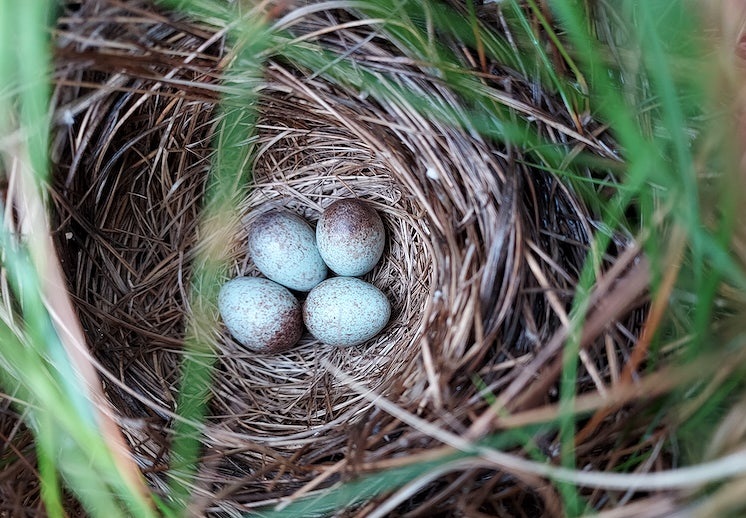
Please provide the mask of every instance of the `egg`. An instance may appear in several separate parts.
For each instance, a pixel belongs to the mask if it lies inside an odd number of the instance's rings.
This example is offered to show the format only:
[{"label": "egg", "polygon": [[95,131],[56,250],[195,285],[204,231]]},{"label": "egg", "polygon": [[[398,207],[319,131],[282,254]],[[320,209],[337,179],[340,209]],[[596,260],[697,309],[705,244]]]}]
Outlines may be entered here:
[{"label": "egg", "polygon": [[373,269],[382,256],[385,242],[385,232],[382,220],[373,207],[360,199],[341,199],[331,204],[322,214],[316,227],[316,240],[320,255],[332,271],[342,276],[361,276]]},{"label": "egg", "polygon": [[224,323],[231,335],[240,343],[251,351],[276,353],[289,349],[297,343],[303,333],[302,312],[300,304],[293,294],[281,285],[266,279],[254,277],[237,277],[224,284],[219,291],[218,308]]},{"label": "egg", "polygon": [[303,319],[309,332],[318,340],[329,345],[344,347],[358,345],[376,336],[386,326],[391,314],[391,307],[386,295],[373,285],[354,277],[333,277],[324,281],[309,292],[303,307]]},{"label": "egg", "polygon": [[249,253],[258,270],[268,278],[293,290],[308,291],[327,277],[327,268],[317,249],[315,233],[308,223],[299,216],[291,212],[283,210],[273,210],[258,217],[250,229],[248,241]]}]

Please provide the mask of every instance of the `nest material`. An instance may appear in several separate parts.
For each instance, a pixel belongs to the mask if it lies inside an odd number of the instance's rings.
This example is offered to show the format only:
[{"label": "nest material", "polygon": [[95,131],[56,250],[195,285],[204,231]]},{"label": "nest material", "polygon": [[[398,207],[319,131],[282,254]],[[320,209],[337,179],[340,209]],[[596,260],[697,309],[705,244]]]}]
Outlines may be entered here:
[{"label": "nest material", "polygon": [[[322,345],[306,334],[297,348],[280,355],[260,355],[242,350],[221,327],[214,335],[218,361],[196,501],[206,510],[233,513],[289,496],[311,481],[323,487],[367,471],[379,461],[416,454],[440,444],[427,433],[407,425],[381,410],[365,391],[371,391],[440,428],[462,435],[488,406],[485,393],[499,394],[562,325],[592,236],[593,216],[574,192],[551,174],[520,165],[520,151],[497,146],[471,131],[426,118],[402,98],[376,99],[275,59],[268,64],[261,92],[251,191],[242,208],[244,231],[234,239],[229,275],[257,275],[245,247],[247,223],[267,206],[286,206],[314,223],[325,206],[341,197],[358,197],[370,201],[383,217],[388,236],[384,259],[366,278],[385,292],[393,305],[392,319],[381,335],[361,347],[338,349]],[[200,207],[210,166],[223,42],[213,30],[170,15],[156,15],[142,3],[90,2],[61,20],[56,99],[60,123],[54,143],[57,241],[92,349],[105,369],[106,392],[123,417],[122,424],[135,455],[156,491],[164,489],[160,473],[169,465],[169,412],[174,410],[183,337],[190,310],[187,294],[191,263],[199,239]],[[558,512],[559,497],[533,480],[478,467],[440,476],[399,508],[417,514],[440,510],[497,514]],[[369,25],[342,25],[353,13],[311,10],[287,23],[296,34],[318,33],[314,40],[387,75],[431,103],[460,107],[460,98]],[[613,375],[608,356],[620,363],[637,331],[638,311],[614,316],[579,374],[578,392],[590,391]],[[634,426],[621,435],[622,424],[611,419],[606,433],[579,453],[579,464],[597,467],[618,461],[601,452],[606,445],[640,447]],[[501,85],[545,117],[560,109],[513,73],[506,70]],[[536,125],[548,138],[572,144],[560,121],[550,126]],[[547,453],[557,446],[552,435],[535,438]],[[543,403],[557,399],[553,385],[542,394]],[[631,245],[619,237],[613,253]],[[597,493],[594,502],[609,502]]]},{"label": "nest material", "polygon": [[[496,158],[480,140],[468,139],[451,129],[437,129],[411,111],[408,118],[391,116],[388,109],[361,101],[330,107],[318,97],[325,85],[293,77],[277,63],[269,67],[262,106],[252,191],[245,206],[246,224],[267,205],[281,205],[296,210],[312,223],[333,200],[352,196],[370,201],[382,216],[389,237],[382,261],[366,279],[385,291],[394,308],[391,322],[377,339],[360,347],[345,349],[329,348],[306,337],[296,349],[284,355],[255,359],[255,355],[240,353],[229,339],[221,357],[230,376],[231,396],[220,401],[226,412],[244,416],[238,427],[242,432],[269,435],[293,433],[292,440],[304,440],[363,416],[370,405],[357,392],[329,375],[329,365],[376,392],[404,401],[422,401],[426,386],[419,342],[428,344],[438,376],[446,376],[482,358],[488,347],[463,340],[471,335],[474,320],[481,320],[489,341],[508,309],[489,302],[495,291],[507,292],[516,286],[506,278],[504,264],[513,265],[515,249],[494,252],[480,243],[489,242],[498,247],[502,240],[515,242],[516,225],[509,222],[515,203],[515,188],[506,184]],[[258,275],[246,255],[245,235],[238,238],[232,274]],[[435,134],[438,138],[436,157],[417,151],[432,148]],[[458,171],[474,179],[467,184],[454,176]],[[267,407],[276,413],[266,417]],[[498,260],[487,265],[490,255]]]}]

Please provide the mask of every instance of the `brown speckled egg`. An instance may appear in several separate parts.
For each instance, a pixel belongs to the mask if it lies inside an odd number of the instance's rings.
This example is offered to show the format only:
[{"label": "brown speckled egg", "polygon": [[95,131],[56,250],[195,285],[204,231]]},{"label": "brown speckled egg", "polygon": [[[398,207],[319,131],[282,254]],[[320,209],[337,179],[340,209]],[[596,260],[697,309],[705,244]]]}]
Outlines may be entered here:
[{"label": "brown speckled egg", "polygon": [[255,277],[238,277],[229,281],[221,287],[218,298],[218,308],[224,323],[231,334],[237,341],[251,351],[265,353],[275,353],[284,351],[294,346],[300,339],[303,329],[301,308],[298,301],[289,290],[278,284],[269,280]]},{"label": "brown speckled egg", "polygon": [[341,276],[361,276],[373,269],[382,256],[385,242],[385,232],[383,223],[379,215],[371,205],[359,199],[343,199],[334,202],[324,211],[317,225],[316,238],[319,253],[330,269]]},{"label": "brown speckled egg", "polygon": [[306,221],[296,214],[286,210],[273,210],[260,216],[250,228],[248,246],[251,257],[258,269],[268,278],[288,288],[299,291],[308,291],[327,277],[327,268],[318,251],[314,231]]},{"label": "brown speckled egg", "polygon": [[322,282],[309,293],[303,307],[303,319],[310,333],[318,340],[329,345],[344,347],[358,345],[376,336],[385,326],[391,316],[391,307],[386,295],[373,285],[355,277],[333,277]]}]

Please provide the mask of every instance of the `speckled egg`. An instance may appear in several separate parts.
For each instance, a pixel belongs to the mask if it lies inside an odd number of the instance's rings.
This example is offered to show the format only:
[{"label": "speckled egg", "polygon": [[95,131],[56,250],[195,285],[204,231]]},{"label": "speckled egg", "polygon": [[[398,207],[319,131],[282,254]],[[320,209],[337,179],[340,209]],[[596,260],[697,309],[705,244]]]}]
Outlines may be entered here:
[{"label": "speckled egg", "polygon": [[255,265],[268,278],[291,289],[299,291],[308,291],[327,277],[327,268],[317,249],[314,231],[305,220],[291,212],[283,210],[274,210],[261,215],[250,228],[248,243],[249,252]]},{"label": "speckled egg", "polygon": [[218,308],[224,323],[231,334],[237,341],[251,351],[274,353],[281,352],[295,346],[303,333],[302,313],[300,304],[290,291],[275,282],[266,279],[253,277],[237,277],[222,285],[218,298]]},{"label": "speckled egg", "polygon": [[303,319],[309,332],[318,340],[329,345],[344,347],[358,345],[376,336],[386,326],[391,314],[391,307],[386,295],[373,285],[353,277],[333,277],[322,282],[309,293],[303,307]]},{"label": "speckled egg", "polygon": [[371,205],[359,199],[343,199],[334,202],[324,211],[317,225],[316,234],[317,245],[321,256],[331,270],[342,276],[361,276],[373,269],[382,256],[385,242],[385,232],[383,223],[379,215]]}]

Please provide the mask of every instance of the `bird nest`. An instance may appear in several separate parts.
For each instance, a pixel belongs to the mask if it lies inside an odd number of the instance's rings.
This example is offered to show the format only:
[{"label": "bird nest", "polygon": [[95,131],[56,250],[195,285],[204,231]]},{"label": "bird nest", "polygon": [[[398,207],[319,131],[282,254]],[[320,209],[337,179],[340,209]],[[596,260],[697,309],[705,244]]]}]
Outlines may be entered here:
[{"label": "bird nest", "polygon": [[[259,90],[256,135],[246,134],[246,145],[253,146],[250,187],[240,207],[241,229],[230,242],[227,277],[258,274],[247,253],[247,227],[254,216],[270,206],[288,207],[314,224],[323,209],[336,199],[354,197],[369,201],[382,216],[388,236],[382,261],[364,278],[382,290],[392,303],[392,318],[381,334],[362,346],[343,348],[325,346],[306,333],[296,348],[281,354],[258,354],[242,349],[220,325],[208,337],[217,362],[192,505],[204,512],[235,513],[274,503],[400,464],[442,444],[431,428],[476,439],[499,429],[486,417],[493,397],[523,395],[519,410],[557,402],[558,378],[549,368],[557,354],[540,354],[567,331],[567,317],[595,228],[595,217],[574,190],[551,173],[526,165],[519,151],[482,138],[467,125],[458,126],[427,116],[410,102],[416,98],[458,110],[463,99],[372,24],[355,23],[356,13],[339,7],[286,16],[284,28],[385,76],[412,93],[412,97],[371,95],[280,59],[268,60]],[[201,244],[200,222],[218,117],[220,78],[228,49],[218,28],[152,9],[146,2],[88,2],[60,19],[55,99],[58,124],[53,139],[56,241],[90,346],[102,367],[102,379],[133,453],[155,492],[166,491],[164,472],[178,469],[169,453],[186,329],[191,313],[189,287],[195,255]],[[497,514],[560,512],[558,493],[526,475],[482,466],[464,467],[427,480],[396,506],[397,512],[425,513],[434,511]],[[641,297],[608,314],[599,330],[583,346],[576,392],[590,392],[610,381],[634,341],[641,320]],[[545,138],[573,147],[580,144],[560,106],[519,75],[494,63],[483,84],[520,106]],[[578,464],[603,469],[617,461],[607,450],[638,446],[644,425],[628,424],[622,438],[620,420],[611,416],[606,431],[577,449]],[[617,235],[598,273],[600,278],[618,266],[617,256],[633,248],[631,240]],[[609,159],[613,145],[589,122],[582,145]],[[534,437],[538,449],[555,458],[559,438],[550,433]],[[358,503],[361,515],[376,507],[375,501]],[[609,500],[594,492],[593,500],[602,508]]]}]

